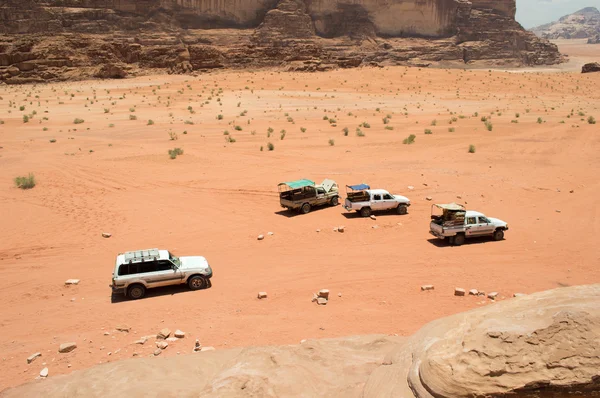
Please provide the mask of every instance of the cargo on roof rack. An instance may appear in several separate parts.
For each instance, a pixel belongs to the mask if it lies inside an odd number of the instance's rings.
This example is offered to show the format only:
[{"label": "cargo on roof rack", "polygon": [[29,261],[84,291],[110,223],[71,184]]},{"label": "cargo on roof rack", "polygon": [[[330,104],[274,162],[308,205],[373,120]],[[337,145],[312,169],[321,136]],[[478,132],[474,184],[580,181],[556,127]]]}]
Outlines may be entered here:
[{"label": "cargo on roof rack", "polygon": [[160,258],[159,250],[155,248],[156,249],[151,249],[135,251],[125,252],[124,257],[126,263],[134,263],[147,261],[152,260],[156,260]]}]

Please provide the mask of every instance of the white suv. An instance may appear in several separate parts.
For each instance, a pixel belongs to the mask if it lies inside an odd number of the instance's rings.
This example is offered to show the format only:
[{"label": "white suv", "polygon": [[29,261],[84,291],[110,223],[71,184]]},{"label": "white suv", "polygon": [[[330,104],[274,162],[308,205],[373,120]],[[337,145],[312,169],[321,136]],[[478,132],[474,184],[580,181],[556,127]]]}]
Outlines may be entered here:
[{"label": "white suv", "polygon": [[157,287],[182,284],[187,284],[191,290],[198,290],[208,287],[213,273],[206,259],[200,256],[178,257],[166,250],[150,249],[122,253],[117,256],[111,287],[114,293],[122,293],[132,299],[141,299],[145,294],[147,289]]}]

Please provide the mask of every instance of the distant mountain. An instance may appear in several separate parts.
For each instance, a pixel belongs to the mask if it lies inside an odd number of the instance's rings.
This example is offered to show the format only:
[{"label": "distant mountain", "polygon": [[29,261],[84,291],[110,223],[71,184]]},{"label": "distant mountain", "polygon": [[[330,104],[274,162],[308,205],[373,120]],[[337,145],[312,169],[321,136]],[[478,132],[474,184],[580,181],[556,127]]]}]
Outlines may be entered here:
[{"label": "distant mountain", "polygon": [[591,39],[600,35],[600,11],[594,7],[587,7],[572,14],[562,17],[558,21],[539,26],[531,29],[530,30],[538,36],[547,39],[582,39],[586,38]]}]

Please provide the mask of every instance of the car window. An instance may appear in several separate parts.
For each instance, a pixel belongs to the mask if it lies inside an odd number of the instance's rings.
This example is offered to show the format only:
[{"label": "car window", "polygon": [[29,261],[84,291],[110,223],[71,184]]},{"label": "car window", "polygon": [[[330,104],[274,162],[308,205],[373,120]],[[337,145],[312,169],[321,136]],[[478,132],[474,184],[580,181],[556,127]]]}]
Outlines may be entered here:
[{"label": "car window", "polygon": [[374,195],[373,198],[373,200],[378,201],[382,200],[381,197],[381,195]]},{"label": "car window", "polygon": [[317,191],[318,194],[325,194],[325,190],[322,188],[318,188]]},{"label": "car window", "polygon": [[389,200],[394,199],[390,194],[386,194],[382,197],[386,200]]},{"label": "car window", "polygon": [[120,265],[118,273],[119,276],[129,275],[132,274],[137,273],[137,264],[126,264],[128,263]]},{"label": "car window", "polygon": [[485,224],[489,223],[489,220],[485,217],[479,217],[479,223],[481,224]]},{"label": "car window", "polygon": [[157,271],[157,262],[153,261],[149,261],[145,262],[139,263],[139,266],[138,273],[148,273]]},{"label": "car window", "polygon": [[468,217],[467,220],[467,224],[472,225],[472,224],[476,224],[477,223],[476,221],[476,217]]},{"label": "car window", "polygon": [[173,269],[173,265],[170,261],[166,260],[162,260],[158,262],[158,271],[165,271]]}]

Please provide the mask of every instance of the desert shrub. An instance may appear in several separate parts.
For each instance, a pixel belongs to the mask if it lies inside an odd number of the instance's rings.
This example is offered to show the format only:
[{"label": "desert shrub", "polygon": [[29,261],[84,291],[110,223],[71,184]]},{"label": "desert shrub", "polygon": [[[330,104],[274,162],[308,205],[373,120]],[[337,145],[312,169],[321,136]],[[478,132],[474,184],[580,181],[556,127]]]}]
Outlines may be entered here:
[{"label": "desert shrub", "polygon": [[274,150],[274,146],[270,141],[267,145],[267,147],[269,151],[273,151]]},{"label": "desert shrub", "polygon": [[451,132],[455,132],[455,128],[453,127],[451,127],[447,129],[449,130],[447,131]]},{"label": "desert shrub", "polygon": [[511,123],[516,124],[520,123],[519,122],[517,119],[513,119],[512,121],[511,119]]},{"label": "desert shrub", "polygon": [[434,119],[431,123],[431,126],[436,126],[437,124],[437,120]]},{"label": "desert shrub", "polygon": [[389,126],[389,125],[384,128],[387,130],[392,130],[395,128],[393,126]]},{"label": "desert shrub", "polygon": [[300,129],[302,133],[306,132],[306,128],[302,127]]},{"label": "desert shrub", "polygon": [[329,119],[327,115],[325,115],[324,117],[323,115],[323,120],[328,120]]},{"label": "desert shrub", "polygon": [[231,143],[235,143],[236,141],[236,139],[229,135],[228,134],[225,138],[226,142]]},{"label": "desert shrub", "polygon": [[223,119],[223,115],[221,114],[220,113],[217,117],[218,120],[222,120]]},{"label": "desert shrub", "polygon": [[27,115],[23,115],[23,121],[24,123],[28,123],[29,121],[29,116]]},{"label": "desert shrub", "polygon": [[134,111],[135,113],[135,108],[131,107],[130,109],[129,107],[129,111],[133,113]]},{"label": "desert shrub", "polygon": [[19,109],[20,111],[24,111],[25,110],[25,106],[20,106]]},{"label": "desert shrub", "polygon": [[488,131],[492,131],[493,129],[493,125],[492,123],[488,121],[488,122],[485,123],[486,128]]},{"label": "desert shrub", "polygon": [[185,119],[184,124],[189,125],[194,125],[194,122],[190,120],[186,120]]},{"label": "desert shrub", "polygon": [[49,142],[51,143],[55,143],[56,141],[56,139],[50,139]]},{"label": "desert shrub", "polygon": [[475,146],[471,144],[472,145],[469,145],[468,153],[475,153],[476,151],[476,150]]},{"label": "desert shrub", "polygon": [[79,118],[75,118],[74,120],[74,124],[79,124],[84,123],[84,120]]},{"label": "desert shrub", "polygon": [[485,116],[482,116],[480,120],[483,122],[487,122],[488,120],[489,119]]},{"label": "desert shrub", "polygon": [[348,136],[349,132],[349,130],[346,126],[343,130],[344,136]]},{"label": "desert shrub", "polygon": [[183,154],[183,150],[180,148],[175,148],[167,151],[171,159],[175,159],[178,155],[182,155]]},{"label": "desert shrub", "polygon": [[587,121],[589,125],[590,124],[596,124],[596,120],[593,116],[589,116]]},{"label": "desert shrub", "polygon": [[129,115],[129,120],[137,120],[137,116],[135,115]]},{"label": "desert shrub", "polygon": [[283,140],[285,138],[286,134],[286,130],[281,130],[280,133],[280,139]]},{"label": "desert shrub", "polygon": [[434,134],[431,132],[433,131],[429,129],[425,129],[424,133],[428,135]]},{"label": "desert shrub", "polygon": [[223,133],[223,135],[229,135],[230,134],[226,129]]},{"label": "desert shrub", "polygon": [[538,117],[537,122],[538,124],[542,124],[543,123],[543,119],[540,117]]},{"label": "desert shrub", "polygon": [[260,146],[260,151],[262,152],[264,150],[263,146]]},{"label": "desert shrub", "polygon": [[383,118],[382,120],[384,124],[388,124],[389,122],[389,118],[385,117],[387,118]]},{"label": "desert shrub", "polygon": [[152,120],[148,120],[147,125],[154,125],[154,121]]},{"label": "desert shrub", "polygon": [[329,143],[330,146],[334,146],[335,144],[335,143],[334,139],[329,139],[328,143]]},{"label": "desert shrub", "polygon": [[104,113],[109,113],[110,111],[110,109],[108,108],[104,108]]},{"label": "desert shrub", "polygon": [[29,189],[33,188],[36,184],[34,175],[30,172],[27,177],[20,176],[15,178],[14,180],[15,186],[21,189]]},{"label": "desert shrub", "polygon": [[520,117],[520,113],[516,113],[515,116],[517,118],[519,118]]},{"label": "desert shrub", "polygon": [[237,125],[233,128],[237,131],[242,131],[242,127],[238,125]]},{"label": "desert shrub", "polygon": [[409,145],[414,143],[416,138],[417,137],[413,134],[411,134],[411,135],[403,140],[403,144]]},{"label": "desert shrub", "polygon": [[359,137],[364,137],[365,135],[363,131],[359,128],[357,128],[356,131],[356,135]]},{"label": "desert shrub", "polygon": [[170,140],[174,140],[173,141],[178,139],[178,137],[177,133],[173,132],[168,132],[170,139]]},{"label": "desert shrub", "polygon": [[367,122],[363,122],[362,126],[366,128],[370,128],[371,127],[369,123]]}]

